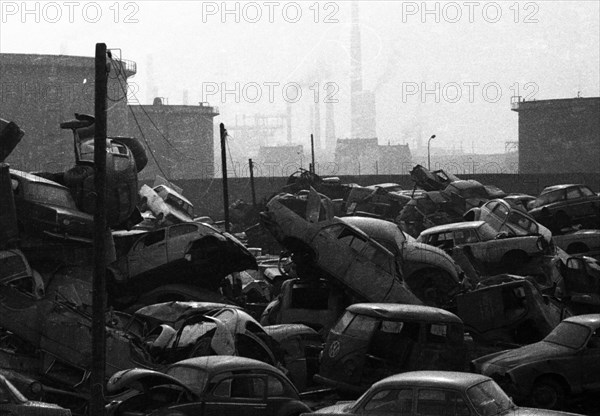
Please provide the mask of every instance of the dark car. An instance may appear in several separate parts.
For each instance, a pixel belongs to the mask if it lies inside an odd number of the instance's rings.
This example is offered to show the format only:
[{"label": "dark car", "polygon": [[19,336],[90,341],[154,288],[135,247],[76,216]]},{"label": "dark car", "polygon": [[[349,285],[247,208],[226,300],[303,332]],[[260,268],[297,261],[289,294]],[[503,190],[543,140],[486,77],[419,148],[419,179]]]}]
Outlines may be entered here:
[{"label": "dark car", "polygon": [[472,361],[473,369],[496,380],[501,386],[519,402],[530,403],[537,407],[548,408],[559,408],[564,404],[567,394],[576,395],[586,392],[600,392],[600,314],[572,316],[564,320],[548,335],[542,341],[516,349],[487,355]]},{"label": "dark car", "polygon": [[362,393],[374,382],[384,377],[403,371],[439,369],[450,370],[463,370],[466,366],[467,347],[464,342],[464,331],[463,322],[455,315],[447,311],[429,306],[375,303],[350,305],[329,333],[323,351],[319,373],[315,378],[318,382],[348,393]]},{"label": "dark car", "polygon": [[107,385],[107,391],[112,394],[120,394],[118,398],[107,405],[107,416],[113,416],[161,414],[200,416],[216,415],[223,416],[295,416],[311,410],[300,400],[298,391],[286,376],[273,366],[248,358],[228,356],[210,356],[193,358],[178,362],[168,367],[163,373],[144,369],[133,369],[122,371],[112,376]]},{"label": "dark car", "polygon": [[93,232],[93,216],[79,210],[68,188],[54,182],[35,175],[11,169],[10,172],[19,226],[20,231],[33,236],[46,236],[57,238],[91,243]]},{"label": "dark car", "polygon": [[558,232],[563,228],[568,227],[574,224],[581,224],[586,227],[591,228],[600,228],[600,196],[596,195],[589,187],[577,184],[569,185],[558,185],[545,188],[530,206],[530,213],[536,220],[549,228],[554,232]]},{"label": "dark car", "polygon": [[71,416],[71,411],[54,404],[28,400],[13,384],[0,374],[0,415],[15,416],[31,416],[35,415],[44,416]]},{"label": "dark car", "polygon": [[431,371],[415,371],[392,376],[377,382],[355,402],[342,402],[319,410],[309,415],[322,416],[361,415],[366,416],[415,416],[419,415],[454,416],[491,416],[495,415],[514,416],[554,416],[567,415],[569,413],[517,407],[498,385],[490,377],[461,372]]}]

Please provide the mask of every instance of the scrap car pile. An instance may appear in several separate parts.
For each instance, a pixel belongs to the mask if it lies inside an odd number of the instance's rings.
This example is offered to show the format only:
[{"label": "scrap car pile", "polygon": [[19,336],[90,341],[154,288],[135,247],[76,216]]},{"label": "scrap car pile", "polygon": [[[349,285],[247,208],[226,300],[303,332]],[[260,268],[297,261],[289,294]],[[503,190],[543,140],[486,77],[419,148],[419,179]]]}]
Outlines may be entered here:
[{"label": "scrap car pile", "polygon": [[[518,411],[506,393],[522,405],[559,409],[600,386],[600,208],[600,197],[583,185],[560,185],[545,189],[538,197],[506,194],[496,187],[417,166],[411,173],[416,187],[403,191],[396,183],[363,187],[303,172],[293,176],[283,190],[269,199],[262,211],[241,215],[247,232],[231,235],[209,218],[196,216],[192,204],[175,185],[160,179],[152,186],[138,183],[138,174],[147,163],[144,147],[134,138],[108,137],[107,146],[108,255],[105,261],[107,277],[106,412],[110,415],[186,414],[260,415],[297,416],[301,414],[405,414],[427,407],[435,414],[492,415]],[[94,178],[94,118],[77,114],[75,119],[60,125],[74,134],[74,166],[65,172],[21,172],[2,163],[25,135],[16,124],[0,120],[0,413],[23,414],[33,406],[46,415],[86,414],[90,393]],[[284,249],[280,256],[260,256],[260,249],[246,246],[253,233],[267,235]],[[340,396],[364,394],[358,401],[326,407]],[[421,395],[415,385],[445,393]],[[455,413],[440,413],[451,400]]]}]

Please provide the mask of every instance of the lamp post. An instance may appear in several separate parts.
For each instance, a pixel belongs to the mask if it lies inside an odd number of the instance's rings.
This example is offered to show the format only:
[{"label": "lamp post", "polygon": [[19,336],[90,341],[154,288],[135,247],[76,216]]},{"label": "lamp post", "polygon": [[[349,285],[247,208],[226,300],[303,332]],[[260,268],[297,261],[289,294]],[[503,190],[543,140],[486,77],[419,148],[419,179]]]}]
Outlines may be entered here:
[{"label": "lamp post", "polygon": [[433,135],[429,138],[428,143],[428,150],[427,148],[428,154],[427,152],[428,158],[428,170],[431,170],[430,163],[430,144],[431,140],[435,138],[436,136],[437,135]]}]

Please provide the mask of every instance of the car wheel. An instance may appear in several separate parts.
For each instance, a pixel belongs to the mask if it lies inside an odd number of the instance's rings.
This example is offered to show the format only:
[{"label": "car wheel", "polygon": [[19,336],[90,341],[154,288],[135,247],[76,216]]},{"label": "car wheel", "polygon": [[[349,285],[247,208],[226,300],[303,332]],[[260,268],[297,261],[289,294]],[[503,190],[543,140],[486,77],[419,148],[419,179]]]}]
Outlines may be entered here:
[{"label": "car wheel", "polygon": [[543,377],[535,382],[531,395],[532,404],[537,408],[558,409],[562,407],[565,397],[565,389],[559,381],[549,377]]}]

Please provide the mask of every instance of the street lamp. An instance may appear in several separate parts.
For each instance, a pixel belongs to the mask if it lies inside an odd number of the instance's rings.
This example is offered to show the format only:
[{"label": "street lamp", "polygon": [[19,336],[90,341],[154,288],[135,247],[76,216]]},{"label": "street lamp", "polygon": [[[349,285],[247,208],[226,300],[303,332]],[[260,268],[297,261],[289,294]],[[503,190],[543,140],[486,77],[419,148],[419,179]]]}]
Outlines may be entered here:
[{"label": "street lamp", "polygon": [[429,138],[428,143],[428,170],[431,170],[430,163],[430,144],[431,140],[435,138],[436,136],[437,135],[433,135]]}]

